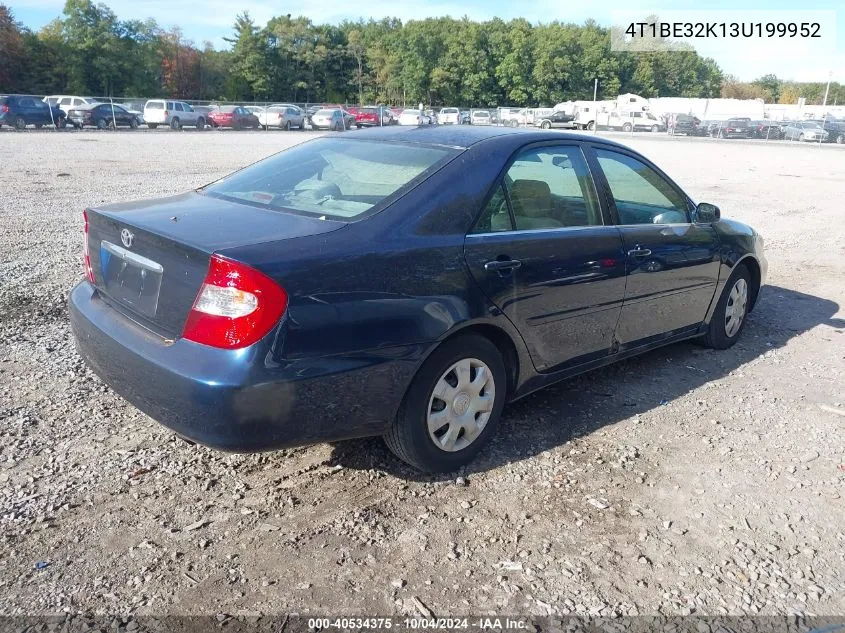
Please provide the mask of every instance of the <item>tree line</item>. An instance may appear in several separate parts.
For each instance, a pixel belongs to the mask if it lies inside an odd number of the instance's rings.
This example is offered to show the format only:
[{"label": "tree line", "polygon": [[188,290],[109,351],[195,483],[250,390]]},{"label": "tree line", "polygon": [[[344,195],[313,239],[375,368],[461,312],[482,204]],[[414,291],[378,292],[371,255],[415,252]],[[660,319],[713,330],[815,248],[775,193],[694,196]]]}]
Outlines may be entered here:
[{"label": "tree line", "polygon": [[[305,17],[278,16],[260,27],[246,12],[236,18],[228,50],[218,50],[208,41],[200,47],[186,39],[179,28],[164,29],[154,20],[120,20],[108,6],[87,0],[67,0],[62,15],[34,33],[20,24],[7,6],[0,4],[0,51],[6,62],[0,68],[0,92],[131,97],[167,97],[195,100],[324,102],[454,105],[459,106],[548,105],[567,100],[592,99],[594,82],[598,78],[598,99],[609,98],[629,91],[646,97],[665,96],[696,97],[740,96],[743,91],[775,101],[806,89],[803,85],[778,82],[776,94],[769,81],[764,94],[756,83],[742,84],[725,76],[713,59],[700,57],[695,51],[631,53],[611,51],[610,30],[594,22],[533,24],[524,19],[477,21],[445,17],[403,22],[395,18],[317,25]],[[845,90],[837,84],[829,100],[845,101]]]}]

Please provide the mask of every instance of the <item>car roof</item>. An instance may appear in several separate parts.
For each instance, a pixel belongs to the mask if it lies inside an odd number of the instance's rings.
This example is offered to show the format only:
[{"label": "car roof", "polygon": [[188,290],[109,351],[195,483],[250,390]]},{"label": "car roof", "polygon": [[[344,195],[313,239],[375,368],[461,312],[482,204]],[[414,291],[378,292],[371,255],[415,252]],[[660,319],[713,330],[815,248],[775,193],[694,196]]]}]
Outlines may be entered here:
[{"label": "car roof", "polygon": [[358,131],[349,137],[387,141],[442,145],[463,148],[468,148],[479,143],[489,141],[500,141],[517,146],[533,142],[556,141],[592,142],[619,147],[625,146],[605,138],[588,135],[555,131],[550,132],[530,129],[492,126],[387,126]]}]

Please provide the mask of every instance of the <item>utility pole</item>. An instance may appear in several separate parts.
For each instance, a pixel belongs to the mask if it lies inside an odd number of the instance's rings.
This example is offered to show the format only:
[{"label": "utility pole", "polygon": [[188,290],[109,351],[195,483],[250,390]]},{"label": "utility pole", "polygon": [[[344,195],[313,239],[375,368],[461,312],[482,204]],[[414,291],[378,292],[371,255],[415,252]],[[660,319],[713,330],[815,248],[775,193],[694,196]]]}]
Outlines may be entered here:
[{"label": "utility pole", "polygon": [[832,70],[830,70],[827,84],[824,97],[823,103],[823,107],[827,106],[826,105],[827,100],[829,92],[830,84],[832,76]]},{"label": "utility pole", "polygon": [[597,94],[598,78],[595,78],[594,83],[594,88],[593,111],[593,117],[594,121],[593,130],[594,135],[598,134],[597,133],[598,122],[597,119]]}]

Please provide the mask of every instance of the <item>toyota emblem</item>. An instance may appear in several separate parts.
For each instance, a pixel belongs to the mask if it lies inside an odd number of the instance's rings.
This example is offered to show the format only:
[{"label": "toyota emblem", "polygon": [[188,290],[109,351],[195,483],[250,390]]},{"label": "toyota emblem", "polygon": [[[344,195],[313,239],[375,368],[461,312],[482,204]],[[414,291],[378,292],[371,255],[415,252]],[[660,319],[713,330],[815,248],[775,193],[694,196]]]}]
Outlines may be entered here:
[{"label": "toyota emblem", "polygon": [[121,240],[124,246],[131,249],[134,239],[134,235],[131,231],[127,230],[129,229],[123,228],[120,234]]}]

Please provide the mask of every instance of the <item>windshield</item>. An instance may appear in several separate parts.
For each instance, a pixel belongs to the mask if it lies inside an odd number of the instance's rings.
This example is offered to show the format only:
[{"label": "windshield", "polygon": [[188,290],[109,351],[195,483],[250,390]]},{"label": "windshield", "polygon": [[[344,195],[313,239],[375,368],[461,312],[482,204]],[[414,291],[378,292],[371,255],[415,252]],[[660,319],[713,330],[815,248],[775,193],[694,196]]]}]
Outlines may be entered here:
[{"label": "windshield", "polygon": [[212,195],[236,201],[242,201],[280,210],[290,210],[333,219],[348,219],[355,218],[379,206],[383,208],[397,193],[440,165],[454,155],[455,150],[417,145],[324,138],[297,146],[268,158],[207,186],[202,191]]}]

